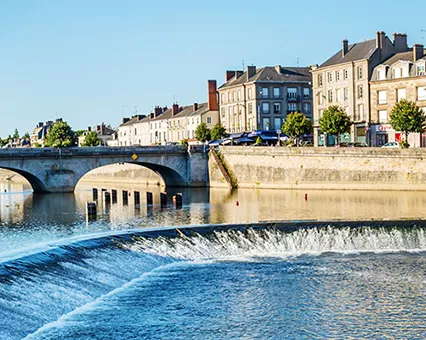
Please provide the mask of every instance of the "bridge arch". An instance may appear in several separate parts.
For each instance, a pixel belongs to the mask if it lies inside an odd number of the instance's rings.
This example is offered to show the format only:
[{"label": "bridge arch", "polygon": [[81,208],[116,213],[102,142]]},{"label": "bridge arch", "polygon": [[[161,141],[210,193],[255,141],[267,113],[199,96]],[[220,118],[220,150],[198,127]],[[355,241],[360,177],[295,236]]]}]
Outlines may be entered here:
[{"label": "bridge arch", "polygon": [[0,168],[6,170],[19,174],[27,180],[31,186],[34,192],[47,192],[47,189],[43,181],[39,178],[33,174],[27,171],[25,171],[21,169],[16,168],[12,168],[1,166]]}]

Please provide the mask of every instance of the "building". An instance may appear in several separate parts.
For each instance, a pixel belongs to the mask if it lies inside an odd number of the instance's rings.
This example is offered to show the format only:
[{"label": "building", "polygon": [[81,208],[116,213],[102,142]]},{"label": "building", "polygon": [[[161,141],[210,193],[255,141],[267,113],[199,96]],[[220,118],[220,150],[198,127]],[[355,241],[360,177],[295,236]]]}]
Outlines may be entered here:
[{"label": "building", "polygon": [[104,146],[109,145],[109,142],[113,140],[116,131],[109,126],[106,126],[102,121],[101,125],[98,125],[92,129],[92,127],[88,127],[86,131],[82,133],[82,135],[78,137],[78,146],[82,146],[84,143],[85,138],[90,132],[95,131],[99,140],[99,145]]},{"label": "building", "polygon": [[[42,147],[44,146],[44,142],[47,136],[51,126],[53,125],[53,121],[47,121],[46,123],[40,122],[37,124],[32,133],[30,137],[32,146],[37,146]],[[57,121],[62,121],[62,119],[57,119]]]},{"label": "building", "polygon": [[270,67],[265,67],[258,69],[254,66],[248,66],[246,72],[240,71],[226,71],[225,82],[219,89],[220,121],[229,133],[257,130],[276,130],[280,129],[288,113],[296,111],[304,112],[312,120],[312,95],[311,84],[312,78],[309,67],[284,67],[280,66]]},{"label": "building", "polygon": [[[389,123],[389,116],[392,109],[397,102],[403,99],[415,102],[426,114],[426,78],[425,67],[426,59],[424,45],[417,44],[410,51],[397,53],[374,68],[370,85],[371,107],[371,122],[369,128],[371,138],[370,142],[372,146],[380,146],[388,142],[396,141],[400,141],[402,137],[401,132],[394,131]],[[426,147],[426,134],[409,134],[408,142],[412,147]]]},{"label": "building", "polygon": [[[318,122],[324,110],[333,105],[337,105],[343,108],[354,122],[350,136],[341,136],[341,140],[360,142],[368,142],[367,132],[371,118],[370,111],[370,99],[369,82],[375,67],[396,53],[406,52],[408,48],[406,34],[394,34],[392,42],[384,32],[376,32],[376,39],[360,42],[349,45],[348,40],[343,40],[341,49],[330,58],[319,66],[315,65],[312,70],[314,103],[314,145],[321,145],[325,143],[323,135],[319,129]],[[334,144],[334,137],[330,135],[327,144]]]},{"label": "building", "polygon": [[131,118],[124,118],[118,129],[118,145],[122,146],[135,145],[147,145],[158,144],[163,145],[171,143],[178,143],[185,139],[193,139],[195,135],[195,129],[201,122],[205,122],[210,130],[219,120],[219,116],[217,94],[217,84],[215,80],[208,80],[208,102],[200,104],[196,103],[191,105],[181,107],[175,102],[171,108],[156,106],[151,114],[145,116],[139,115],[135,115]]}]

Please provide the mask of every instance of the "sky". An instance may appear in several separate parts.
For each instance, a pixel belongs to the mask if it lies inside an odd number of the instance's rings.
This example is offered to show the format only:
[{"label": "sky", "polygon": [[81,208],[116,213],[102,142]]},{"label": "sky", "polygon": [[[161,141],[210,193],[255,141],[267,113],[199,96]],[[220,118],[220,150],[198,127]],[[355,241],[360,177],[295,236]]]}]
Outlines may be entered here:
[{"label": "sky", "polygon": [[242,69],[243,65],[270,66],[308,66],[321,63],[340,49],[342,40],[346,38],[351,43],[375,38],[375,31],[383,30],[391,37],[394,32],[407,33],[410,46],[415,43],[426,43],[424,16],[426,5],[424,1],[412,0],[406,7],[399,1],[289,1],[275,0],[261,1],[219,0],[211,1],[189,0],[152,1],[148,0],[0,0],[0,137],[5,137],[17,128],[21,134],[32,131],[37,123],[62,118],[76,130],[103,123],[118,127],[123,117],[151,112],[155,105],[170,106],[175,100],[181,105],[205,102],[207,98],[207,79],[216,79],[219,86],[223,83],[226,70]]}]

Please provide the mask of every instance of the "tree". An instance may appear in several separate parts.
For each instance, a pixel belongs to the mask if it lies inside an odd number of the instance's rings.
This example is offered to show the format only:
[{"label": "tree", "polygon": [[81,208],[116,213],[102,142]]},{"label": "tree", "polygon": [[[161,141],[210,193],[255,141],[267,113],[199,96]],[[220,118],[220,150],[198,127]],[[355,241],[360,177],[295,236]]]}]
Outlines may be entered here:
[{"label": "tree", "polygon": [[97,132],[94,131],[90,131],[85,137],[84,141],[82,145],[85,146],[98,146],[100,143],[100,141],[98,137]]},{"label": "tree", "polygon": [[14,132],[12,137],[14,138],[12,139],[18,139],[19,137],[19,133],[18,129],[15,128]]},{"label": "tree", "polygon": [[220,123],[216,123],[218,124],[215,124],[211,131],[211,139],[214,140],[219,140],[226,136],[226,128]]},{"label": "tree", "polygon": [[293,112],[288,114],[284,123],[281,129],[283,133],[291,138],[292,142],[296,141],[297,145],[297,140],[300,136],[304,134],[308,134],[312,132],[312,123],[303,113],[299,112]]},{"label": "tree", "polygon": [[50,127],[45,143],[46,146],[55,147],[67,147],[75,145],[75,135],[68,123],[61,121],[57,121]]},{"label": "tree", "polygon": [[30,139],[31,138],[29,132],[26,132],[23,136],[23,138],[26,138]]},{"label": "tree", "polygon": [[343,109],[336,105],[334,105],[329,107],[324,111],[322,116],[319,120],[319,125],[322,132],[326,134],[330,134],[335,136],[338,144],[338,136],[341,134],[350,132],[350,127],[352,123],[349,116],[347,114]]},{"label": "tree", "polygon": [[75,131],[75,135],[78,137],[82,136],[84,132],[85,134],[86,130],[82,129],[81,130],[77,130]]},{"label": "tree", "polygon": [[404,146],[408,148],[408,133],[420,133],[425,131],[426,125],[426,120],[425,113],[414,102],[410,101],[404,99],[395,104],[390,114],[390,122],[394,130],[403,132],[405,135],[405,142]]},{"label": "tree", "polygon": [[203,143],[210,140],[211,138],[210,133],[211,135],[211,132],[206,123],[202,122],[196,127],[195,134],[195,138],[202,143]]}]

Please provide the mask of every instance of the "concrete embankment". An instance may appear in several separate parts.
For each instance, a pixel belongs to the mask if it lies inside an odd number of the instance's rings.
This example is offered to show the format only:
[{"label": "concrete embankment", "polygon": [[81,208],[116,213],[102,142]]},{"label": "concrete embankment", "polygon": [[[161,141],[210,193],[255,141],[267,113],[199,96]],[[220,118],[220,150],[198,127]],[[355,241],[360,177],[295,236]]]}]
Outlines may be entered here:
[{"label": "concrete embankment", "polygon": [[[221,147],[220,150],[233,173],[237,179],[239,187],[290,189],[333,189],[356,190],[426,190],[426,149],[405,149],[407,150],[376,148],[311,148],[257,147],[234,147]],[[220,187],[228,185],[210,157],[210,185]]]}]

